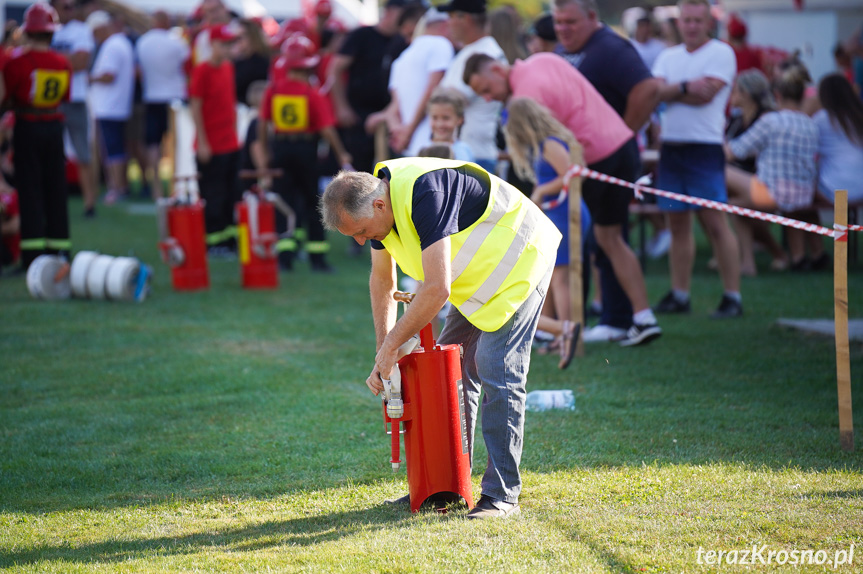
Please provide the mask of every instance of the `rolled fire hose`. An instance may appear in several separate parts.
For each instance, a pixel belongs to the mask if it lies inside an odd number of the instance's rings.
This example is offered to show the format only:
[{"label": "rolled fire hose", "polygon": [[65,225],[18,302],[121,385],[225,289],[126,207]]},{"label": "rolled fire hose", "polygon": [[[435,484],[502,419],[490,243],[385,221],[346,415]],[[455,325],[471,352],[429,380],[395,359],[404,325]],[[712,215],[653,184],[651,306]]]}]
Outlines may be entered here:
[{"label": "rolled fire hose", "polygon": [[115,257],[108,270],[106,280],[106,290],[108,297],[113,300],[135,300],[137,293],[139,275],[143,272],[147,272],[141,268],[145,267],[137,259],[129,257]]},{"label": "rolled fire hose", "polygon": [[87,290],[88,296],[93,299],[104,299],[107,297],[106,288],[106,281],[109,269],[115,258],[107,255],[99,255],[94,258],[89,267],[86,280]]},{"label": "rolled fire hose", "polygon": [[92,262],[99,254],[93,251],[81,251],[76,254],[71,265],[70,278],[72,293],[75,297],[84,298],[88,297],[87,288],[87,274]]},{"label": "rolled fire hose", "polygon": [[68,265],[68,261],[63,257],[55,255],[43,255],[37,257],[29,266],[26,277],[28,289],[32,296],[37,299],[50,300],[57,300],[68,299],[71,295],[71,288],[68,271],[64,268]]}]

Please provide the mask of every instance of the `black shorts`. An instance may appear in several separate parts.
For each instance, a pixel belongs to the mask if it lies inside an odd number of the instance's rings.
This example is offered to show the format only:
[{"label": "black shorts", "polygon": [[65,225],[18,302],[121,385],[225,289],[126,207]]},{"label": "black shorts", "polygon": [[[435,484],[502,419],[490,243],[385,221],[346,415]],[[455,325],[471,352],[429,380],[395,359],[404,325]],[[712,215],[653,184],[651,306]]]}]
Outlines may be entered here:
[{"label": "black shorts", "polygon": [[146,103],[145,114],[145,142],[147,146],[155,146],[160,145],[165,134],[168,128],[168,103]]},{"label": "black shorts", "polygon": [[[582,196],[590,212],[594,225],[622,225],[627,222],[629,214],[629,206],[633,197],[633,190],[618,185],[584,177],[582,181]],[[634,182],[638,176],[640,168],[640,158],[636,139],[632,138],[609,157],[588,166],[589,169],[630,182]]]}]

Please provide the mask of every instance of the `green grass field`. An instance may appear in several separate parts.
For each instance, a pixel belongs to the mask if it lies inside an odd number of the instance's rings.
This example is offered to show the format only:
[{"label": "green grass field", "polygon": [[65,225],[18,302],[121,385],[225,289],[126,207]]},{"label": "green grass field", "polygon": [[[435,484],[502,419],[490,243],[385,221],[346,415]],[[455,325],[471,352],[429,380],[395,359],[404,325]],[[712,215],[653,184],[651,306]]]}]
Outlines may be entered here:
[{"label": "green grass field", "polygon": [[[863,571],[863,435],[858,432],[856,453],[839,449],[835,355],[832,339],[776,327],[776,318],[832,318],[832,274],[766,274],[743,282],[745,318],[722,323],[706,318],[721,297],[719,280],[705,265],[708,254],[702,242],[694,281],[692,316],[663,318],[664,338],[645,348],[592,347],[565,372],[558,371],[554,357],[534,356],[528,389],[574,389],[577,411],[528,413],[523,462],[522,514],[506,521],[466,521],[464,508],[414,514],[381,502],[407,492],[405,472],[391,473],[379,402],[363,385],[375,355],[367,288],[368,259],[348,257],[346,238],[333,238],[334,276],[313,275],[303,263],[273,291],[241,290],[236,261],[211,261],[211,289],[201,293],[173,292],[168,269],[158,259],[154,215],[129,213],[129,204],[100,209],[96,220],[82,220],[80,201],[72,200],[74,248],[138,256],[156,268],[152,295],[142,304],[79,300],[46,303],[29,297],[23,277],[0,277],[0,572],[568,572]],[[858,427],[863,423],[863,347],[852,343],[851,368]],[[650,263],[646,274],[651,300],[657,300],[669,287],[665,260]],[[863,262],[849,275],[850,316],[863,317]],[[712,551],[756,562],[754,566],[708,564]],[[473,479],[476,498],[486,455],[479,439]],[[792,566],[795,557],[824,564]]]}]

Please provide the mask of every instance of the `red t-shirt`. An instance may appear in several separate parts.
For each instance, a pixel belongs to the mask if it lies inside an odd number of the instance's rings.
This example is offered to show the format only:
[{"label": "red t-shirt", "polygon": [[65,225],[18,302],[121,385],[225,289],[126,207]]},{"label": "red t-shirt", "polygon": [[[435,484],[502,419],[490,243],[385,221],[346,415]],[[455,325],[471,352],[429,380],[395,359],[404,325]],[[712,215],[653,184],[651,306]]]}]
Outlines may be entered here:
[{"label": "red t-shirt", "polygon": [[234,65],[229,61],[225,61],[216,67],[209,62],[204,62],[194,67],[189,86],[189,97],[201,99],[202,105],[202,112],[205,133],[213,154],[223,154],[236,151],[240,148],[237,131]]},{"label": "red t-shirt", "polygon": [[[2,205],[2,209],[0,209],[2,220],[6,221],[20,214],[17,191],[13,190],[7,192],[0,192],[0,205]],[[3,235],[2,240],[12,257],[12,261],[17,261],[20,256],[20,232],[15,234]]]},{"label": "red t-shirt", "polygon": [[747,45],[742,47],[733,47],[737,64],[737,74],[749,69],[757,69],[763,71],[763,61],[761,51],[756,48]]},{"label": "red t-shirt", "polygon": [[268,83],[261,104],[261,119],[272,122],[277,133],[314,133],[336,124],[333,111],[330,101],[319,93],[317,89],[304,82],[288,78],[284,78]]},{"label": "red t-shirt", "polygon": [[[71,66],[65,56],[52,51],[40,51],[28,50],[9,60],[3,69],[6,92],[6,100],[10,102],[13,108],[22,110],[18,115],[29,121],[43,121],[62,120],[63,116],[58,109],[61,102],[69,101],[69,87],[72,74]],[[26,110],[39,110],[39,113],[27,113]]]}]

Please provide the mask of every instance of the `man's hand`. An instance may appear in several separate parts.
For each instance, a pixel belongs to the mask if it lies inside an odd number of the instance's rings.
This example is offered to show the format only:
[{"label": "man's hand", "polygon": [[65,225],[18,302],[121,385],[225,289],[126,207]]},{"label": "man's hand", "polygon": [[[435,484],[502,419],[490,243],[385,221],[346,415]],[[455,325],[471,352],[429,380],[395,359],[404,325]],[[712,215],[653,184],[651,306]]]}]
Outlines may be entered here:
[{"label": "man's hand", "polygon": [[705,104],[710,103],[724,85],[722,81],[715,78],[707,77],[702,77],[687,83],[687,90],[690,97],[700,104]]},{"label": "man's hand", "polygon": [[336,105],[336,115],[337,123],[339,127],[347,128],[352,127],[358,123],[359,118],[352,108],[347,105],[344,106]]},{"label": "man's hand", "polygon": [[390,145],[394,152],[399,153],[406,149],[413,135],[412,131],[408,125],[401,125],[391,131],[390,141]]},{"label": "man's hand", "polygon": [[388,341],[390,339],[386,337],[378,352],[375,359],[375,368],[377,371],[380,378],[385,378],[390,379],[392,372],[397,360],[397,356],[398,348],[390,345]]},{"label": "man's hand", "polygon": [[208,163],[212,157],[212,151],[208,143],[202,139],[198,141],[197,157],[200,162],[204,164]]},{"label": "man's hand", "polygon": [[377,365],[376,364],[366,381],[366,384],[373,394],[377,397],[383,390],[383,385]]}]

